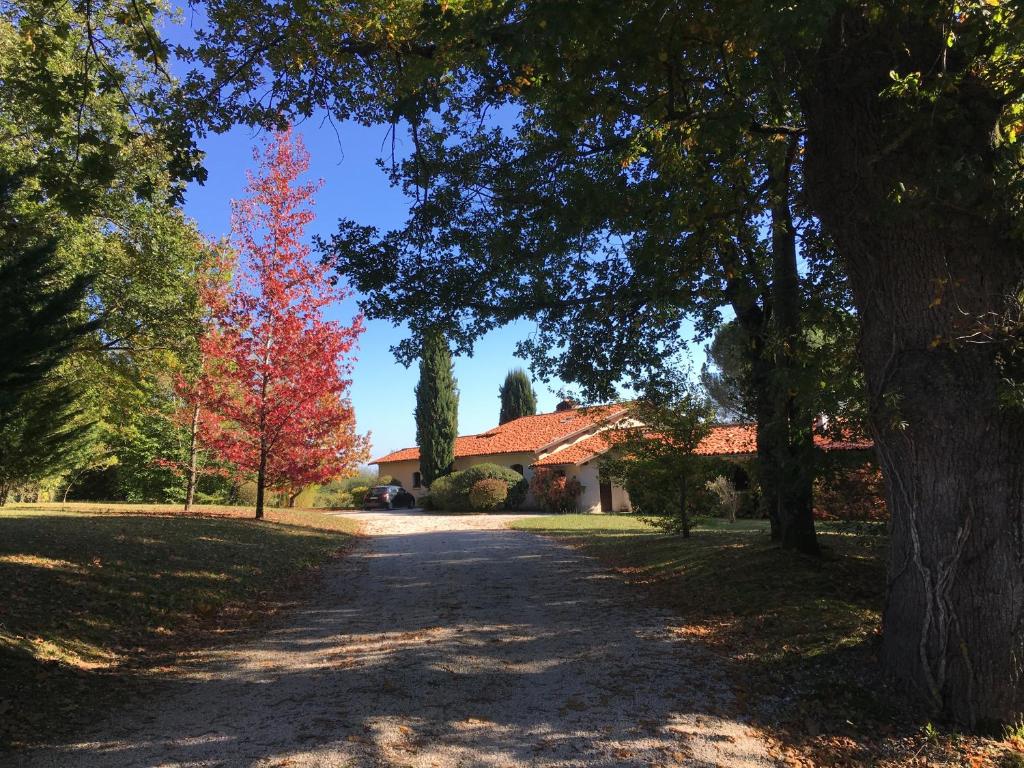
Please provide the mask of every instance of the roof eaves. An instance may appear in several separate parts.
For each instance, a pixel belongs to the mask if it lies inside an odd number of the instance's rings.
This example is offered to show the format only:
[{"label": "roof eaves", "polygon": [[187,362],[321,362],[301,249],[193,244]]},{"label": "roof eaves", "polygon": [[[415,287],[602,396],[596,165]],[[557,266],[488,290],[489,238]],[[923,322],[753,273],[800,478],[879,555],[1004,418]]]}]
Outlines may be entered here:
[{"label": "roof eaves", "polygon": [[627,412],[627,408],[621,408],[620,410],[610,413],[604,418],[599,421],[595,421],[574,431],[561,436],[536,449],[536,452],[541,452],[553,446],[584,433],[596,427],[607,423],[614,418],[621,416]]}]

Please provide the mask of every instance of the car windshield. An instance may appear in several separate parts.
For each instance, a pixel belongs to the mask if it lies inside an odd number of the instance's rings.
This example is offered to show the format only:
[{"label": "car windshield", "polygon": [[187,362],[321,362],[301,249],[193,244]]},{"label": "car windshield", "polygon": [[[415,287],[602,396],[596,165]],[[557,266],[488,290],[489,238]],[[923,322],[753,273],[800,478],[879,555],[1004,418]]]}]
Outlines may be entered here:
[{"label": "car windshield", "polygon": [[390,491],[390,486],[377,486],[372,489],[372,493],[381,493]]}]

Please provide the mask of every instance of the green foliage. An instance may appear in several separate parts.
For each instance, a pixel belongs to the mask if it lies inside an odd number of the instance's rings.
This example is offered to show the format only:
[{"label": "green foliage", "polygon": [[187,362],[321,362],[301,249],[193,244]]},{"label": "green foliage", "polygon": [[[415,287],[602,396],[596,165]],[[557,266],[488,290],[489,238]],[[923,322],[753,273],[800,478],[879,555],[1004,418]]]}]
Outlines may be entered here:
[{"label": "green foliage", "polygon": [[[453,485],[461,473],[455,472],[437,478],[431,483],[429,495],[433,509],[457,511],[458,495]],[[463,507],[468,507],[468,502]]]},{"label": "green foliage", "polygon": [[416,400],[415,414],[416,428],[416,442],[420,449],[420,471],[425,485],[430,488],[436,479],[448,473],[454,460],[455,440],[457,436],[458,396],[450,353],[445,338],[439,333],[435,332],[427,335],[422,350],[420,364],[420,378],[415,390]]},{"label": "green foliage", "polygon": [[18,0],[5,3],[0,26],[0,167],[31,166],[39,196],[75,217],[103,208],[112,195],[130,199],[181,198],[186,181],[203,178],[199,157],[183,113],[175,113],[176,85],[166,71],[168,50],[157,29],[166,19],[167,5],[159,2],[126,6],[110,1],[57,5],[41,0]]},{"label": "green foliage", "polygon": [[[52,247],[51,268],[38,274],[39,285],[77,295],[66,328],[89,325],[93,333],[79,335],[63,352],[59,375],[76,383],[78,403],[97,424],[96,437],[106,445],[103,454],[118,464],[112,492],[122,499],[169,499],[180,495],[174,474],[153,460],[175,458],[182,439],[174,415],[173,375],[188,366],[201,313],[196,276],[206,249],[195,228],[176,207],[187,181],[203,178],[191,133],[175,109],[177,86],[166,70],[167,48],[157,31],[168,9],[162,2],[131,6],[108,2],[57,6],[36,0],[7,3],[0,24],[0,175],[19,179],[9,195],[5,180],[0,215],[4,222],[15,221],[34,247]],[[47,468],[72,482],[89,464],[53,462]],[[68,391],[57,398],[62,409],[72,408]],[[33,300],[27,294],[10,298],[14,302]]]},{"label": "green foliage", "polygon": [[749,348],[751,341],[742,324],[734,319],[719,326],[715,331],[711,342],[705,349],[707,360],[701,368],[701,382],[722,417],[731,420],[748,421],[755,418],[754,396],[752,390]]},{"label": "green foliage", "polygon": [[710,402],[678,376],[660,391],[652,390],[648,397],[636,401],[631,406],[628,421],[614,431],[613,443],[616,449],[601,464],[602,473],[622,483],[626,488],[638,509],[646,513],[664,516],[673,529],[677,528],[686,536],[689,530],[688,490],[697,467],[692,452],[709,431],[713,423],[714,412]]},{"label": "green foliage", "polygon": [[95,435],[81,387],[75,383],[67,368],[67,358],[77,343],[94,331],[95,324],[78,320],[87,285],[85,277],[63,282],[53,243],[40,240],[24,229],[15,217],[10,217],[8,205],[17,182],[11,177],[0,177],[0,215],[0,248],[0,505],[14,486],[38,481],[66,470],[89,449]]},{"label": "green foliage", "polygon": [[90,450],[96,438],[94,425],[79,402],[79,394],[71,384],[52,380],[41,383],[19,401],[19,410],[5,418],[5,424],[0,430],[0,506],[5,502],[8,493],[14,486],[35,482],[64,473],[78,464]]},{"label": "green foliage", "polygon": [[509,486],[505,506],[508,510],[517,510],[521,508],[525,502],[529,489],[529,484],[525,477],[521,477],[515,484]]},{"label": "green foliage", "polygon": [[499,425],[524,416],[535,415],[537,408],[536,396],[529,378],[524,370],[520,368],[508,372],[505,380],[499,389],[499,397],[501,404],[499,419]]},{"label": "green foliage", "polygon": [[390,477],[383,478],[367,473],[362,473],[354,476],[331,482],[318,488],[312,506],[336,509],[356,509],[361,506],[366,493],[371,486],[390,483]]},{"label": "green foliage", "polygon": [[469,502],[473,509],[484,511],[491,511],[504,504],[509,494],[509,485],[503,480],[496,478],[484,478],[474,483],[471,487],[468,496]]},{"label": "green foliage", "polygon": [[494,464],[482,463],[471,467],[465,470],[451,473],[436,480],[430,487],[431,501],[436,509],[451,511],[471,511],[476,509],[470,497],[472,488],[482,480],[497,480],[503,483],[506,489],[506,500],[516,501],[521,492],[522,476],[514,470]]}]

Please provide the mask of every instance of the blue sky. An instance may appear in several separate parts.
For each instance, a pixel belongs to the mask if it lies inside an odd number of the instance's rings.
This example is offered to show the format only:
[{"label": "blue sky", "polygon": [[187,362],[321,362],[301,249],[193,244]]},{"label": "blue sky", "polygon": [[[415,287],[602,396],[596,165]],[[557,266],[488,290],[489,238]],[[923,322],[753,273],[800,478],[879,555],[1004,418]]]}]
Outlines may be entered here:
[{"label": "blue sky", "polygon": [[[384,173],[374,164],[378,157],[391,151],[387,125],[368,128],[354,123],[329,123],[314,119],[297,126],[311,155],[310,176],[325,182],[317,198],[316,219],[307,236],[332,234],[340,217],[385,229],[400,226],[406,219],[409,204],[399,189],[391,188]],[[406,336],[406,329],[381,321],[371,321],[361,339],[351,392],[359,432],[370,432],[374,457],[414,443],[414,389],[419,373],[415,366],[408,369],[395,362],[389,348]],[[237,127],[225,134],[206,136],[199,144],[206,154],[207,182],[190,186],[184,210],[208,237],[219,238],[229,233],[231,200],[243,196],[246,170],[253,167],[252,148],[265,138],[251,128]],[[498,388],[510,368],[527,366],[513,355],[516,342],[532,333],[534,324],[524,321],[492,332],[478,342],[473,357],[456,358],[454,366],[460,392],[459,427],[461,435],[484,431],[496,425],[499,411]],[[202,24],[201,14],[194,9],[183,9],[183,24],[168,24],[163,30],[172,42],[187,45],[192,41],[191,24]],[[534,382],[540,412],[553,410],[559,399],[556,391],[570,388],[558,380],[545,384]],[[328,317],[348,322],[358,310],[355,299],[331,308]],[[185,74],[178,61],[171,68]],[[702,351],[694,349],[695,357],[703,358]],[[397,153],[407,150],[399,143]]]},{"label": "blue sky", "polygon": [[[387,133],[386,126],[368,128],[354,124],[324,125],[310,121],[296,127],[311,154],[310,177],[325,179],[316,200],[317,219],[307,235],[333,233],[337,219],[344,217],[383,228],[398,226],[404,221],[409,206],[400,191],[390,187],[384,174],[374,164]],[[382,321],[371,321],[361,339],[351,393],[360,432],[371,432],[374,456],[414,443],[413,390],[419,374],[415,366],[407,369],[394,361],[389,348],[405,336],[406,330]],[[215,238],[230,232],[230,201],[243,195],[246,169],[253,168],[252,148],[264,138],[249,128],[239,127],[224,134],[207,137],[200,144],[206,153],[207,183],[190,187],[184,209],[207,235]],[[455,373],[460,389],[459,427],[462,434],[484,431],[497,424],[499,409],[497,390],[509,368],[527,365],[513,356],[515,342],[531,332],[531,323],[523,322],[489,333],[478,345],[474,357],[455,359]],[[548,386],[535,383],[540,411],[553,410],[558,401],[555,390],[565,385],[554,381]],[[358,309],[353,299],[331,308],[330,318],[349,321]]]},{"label": "blue sky", "polygon": [[[329,123],[314,119],[296,126],[311,154],[310,177],[325,179],[316,203],[317,218],[307,236],[333,234],[338,218],[350,218],[362,224],[390,228],[404,223],[409,205],[400,190],[392,188],[374,161],[391,148],[387,125],[369,128],[353,123]],[[351,392],[359,432],[370,432],[374,457],[415,443],[414,389],[418,376],[416,365],[408,369],[395,362],[389,348],[406,336],[406,329],[381,321],[368,322],[358,349]],[[266,138],[252,129],[239,126],[224,134],[207,136],[200,143],[209,177],[204,185],[191,185],[184,208],[205,234],[216,239],[229,233],[231,200],[243,196],[246,170],[253,168],[252,148]],[[499,411],[498,388],[510,368],[527,366],[513,355],[515,342],[532,332],[532,324],[523,322],[492,332],[479,342],[472,358],[458,358],[453,362],[460,392],[459,429],[461,434],[485,431],[497,424]],[[191,44],[193,26],[203,24],[201,11],[173,2],[182,12],[182,24],[168,23],[163,30],[172,43]],[[566,386],[556,380],[547,386],[535,382],[539,411],[553,410],[559,399],[555,391]],[[358,310],[354,299],[333,307],[327,317],[348,322]],[[185,67],[174,61],[171,68],[183,76]]]}]

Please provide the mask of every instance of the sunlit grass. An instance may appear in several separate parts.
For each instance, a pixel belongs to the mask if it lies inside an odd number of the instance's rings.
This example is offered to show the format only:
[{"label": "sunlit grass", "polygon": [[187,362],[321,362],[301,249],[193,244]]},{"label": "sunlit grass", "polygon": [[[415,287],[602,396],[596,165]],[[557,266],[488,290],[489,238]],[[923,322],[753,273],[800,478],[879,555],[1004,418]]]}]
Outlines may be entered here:
[{"label": "sunlit grass", "polygon": [[840,527],[819,526],[819,539],[825,556],[820,560],[791,555],[770,540],[767,521],[706,519],[695,521],[689,540],[662,530],[637,517],[626,515],[556,515],[513,521],[512,527],[563,538],[614,566],[632,581],[649,584],[687,620],[689,630],[741,657],[756,658],[763,662],[813,657],[858,644],[877,631],[884,588],[885,537],[854,534]]},{"label": "sunlit grass", "polygon": [[3,718],[0,739],[38,732],[38,714],[87,689],[95,671],[137,667],[154,653],[187,645],[201,632],[222,631],[243,626],[298,594],[312,568],[351,544],[359,525],[352,519],[303,510],[271,510],[263,523],[226,513],[204,516],[169,515],[157,508],[136,515],[108,511],[84,512],[21,506],[0,508],[0,692],[0,699],[25,703],[11,717]]}]

